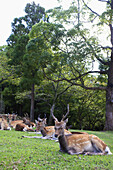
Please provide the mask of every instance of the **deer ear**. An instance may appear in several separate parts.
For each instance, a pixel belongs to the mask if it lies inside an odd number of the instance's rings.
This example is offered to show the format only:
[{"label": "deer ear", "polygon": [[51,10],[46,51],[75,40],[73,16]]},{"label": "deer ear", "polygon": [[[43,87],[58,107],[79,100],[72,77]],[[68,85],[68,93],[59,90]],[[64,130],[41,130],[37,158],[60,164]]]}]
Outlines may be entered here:
[{"label": "deer ear", "polygon": [[47,118],[44,118],[44,124],[48,123],[46,122]]},{"label": "deer ear", "polygon": [[66,120],[63,121],[66,123],[68,122],[68,117]]},{"label": "deer ear", "polygon": [[36,119],[35,121],[36,125],[38,122]]}]

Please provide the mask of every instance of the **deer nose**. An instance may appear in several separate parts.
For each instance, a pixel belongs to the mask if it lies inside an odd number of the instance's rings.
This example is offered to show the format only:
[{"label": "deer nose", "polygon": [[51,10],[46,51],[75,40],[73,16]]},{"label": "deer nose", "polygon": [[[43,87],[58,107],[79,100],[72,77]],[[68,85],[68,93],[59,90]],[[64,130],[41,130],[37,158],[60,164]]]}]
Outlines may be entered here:
[{"label": "deer nose", "polygon": [[56,135],[55,133],[55,137],[58,137],[57,133]]}]

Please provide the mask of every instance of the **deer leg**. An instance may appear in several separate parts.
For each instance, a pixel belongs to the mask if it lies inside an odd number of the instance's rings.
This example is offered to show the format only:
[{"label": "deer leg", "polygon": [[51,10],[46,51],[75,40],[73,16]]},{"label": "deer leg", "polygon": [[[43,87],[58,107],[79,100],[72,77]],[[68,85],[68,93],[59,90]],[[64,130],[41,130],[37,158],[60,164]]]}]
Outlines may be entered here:
[{"label": "deer leg", "polygon": [[72,155],[76,155],[83,154],[83,152],[74,152],[70,150],[69,152],[68,150],[68,154]]},{"label": "deer leg", "polygon": [[21,136],[24,138],[42,138],[42,136]]},{"label": "deer leg", "polygon": [[87,152],[83,155],[105,155],[105,153],[99,153],[91,152]]},{"label": "deer leg", "polygon": [[68,154],[72,155],[77,154],[75,155],[83,154],[83,151],[78,150],[72,147],[73,148],[68,148]]}]

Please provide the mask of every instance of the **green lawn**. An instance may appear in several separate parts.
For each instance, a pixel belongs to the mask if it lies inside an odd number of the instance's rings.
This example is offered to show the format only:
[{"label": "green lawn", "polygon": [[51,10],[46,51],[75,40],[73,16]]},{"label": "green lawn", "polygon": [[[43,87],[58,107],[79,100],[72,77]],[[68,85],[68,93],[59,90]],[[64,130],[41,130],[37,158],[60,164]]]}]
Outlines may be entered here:
[{"label": "green lawn", "polygon": [[[0,131],[0,170],[30,170],[34,169],[39,170],[47,169],[70,170],[101,170],[113,170],[113,155],[96,156],[72,155],[67,155],[69,154],[59,152],[59,143],[54,141],[49,140],[37,139],[22,138],[23,135],[29,136],[34,134],[30,134],[26,132],[20,132],[12,130],[13,131]],[[112,153],[113,153],[113,132],[98,132],[86,131],[90,134],[94,134],[96,135],[103,140],[109,146]]]}]

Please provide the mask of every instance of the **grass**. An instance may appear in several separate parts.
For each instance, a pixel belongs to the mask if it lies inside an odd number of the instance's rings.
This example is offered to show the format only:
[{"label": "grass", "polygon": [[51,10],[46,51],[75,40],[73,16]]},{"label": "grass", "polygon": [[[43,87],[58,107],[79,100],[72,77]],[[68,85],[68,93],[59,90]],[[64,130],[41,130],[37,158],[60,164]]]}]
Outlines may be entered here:
[{"label": "grass", "polygon": [[[46,169],[65,170],[69,170],[67,169],[74,170],[113,170],[113,155],[96,156],[72,155],[67,155],[69,154],[59,152],[59,143],[54,141],[48,140],[38,139],[22,138],[23,135],[30,136],[34,134],[29,134],[26,132],[20,132],[12,130],[13,131],[0,131],[0,170],[42,170]],[[113,132],[98,132],[86,131],[90,134],[93,134],[92,133],[96,135],[100,138],[105,141],[105,143],[109,146],[112,153],[113,153]]]}]

